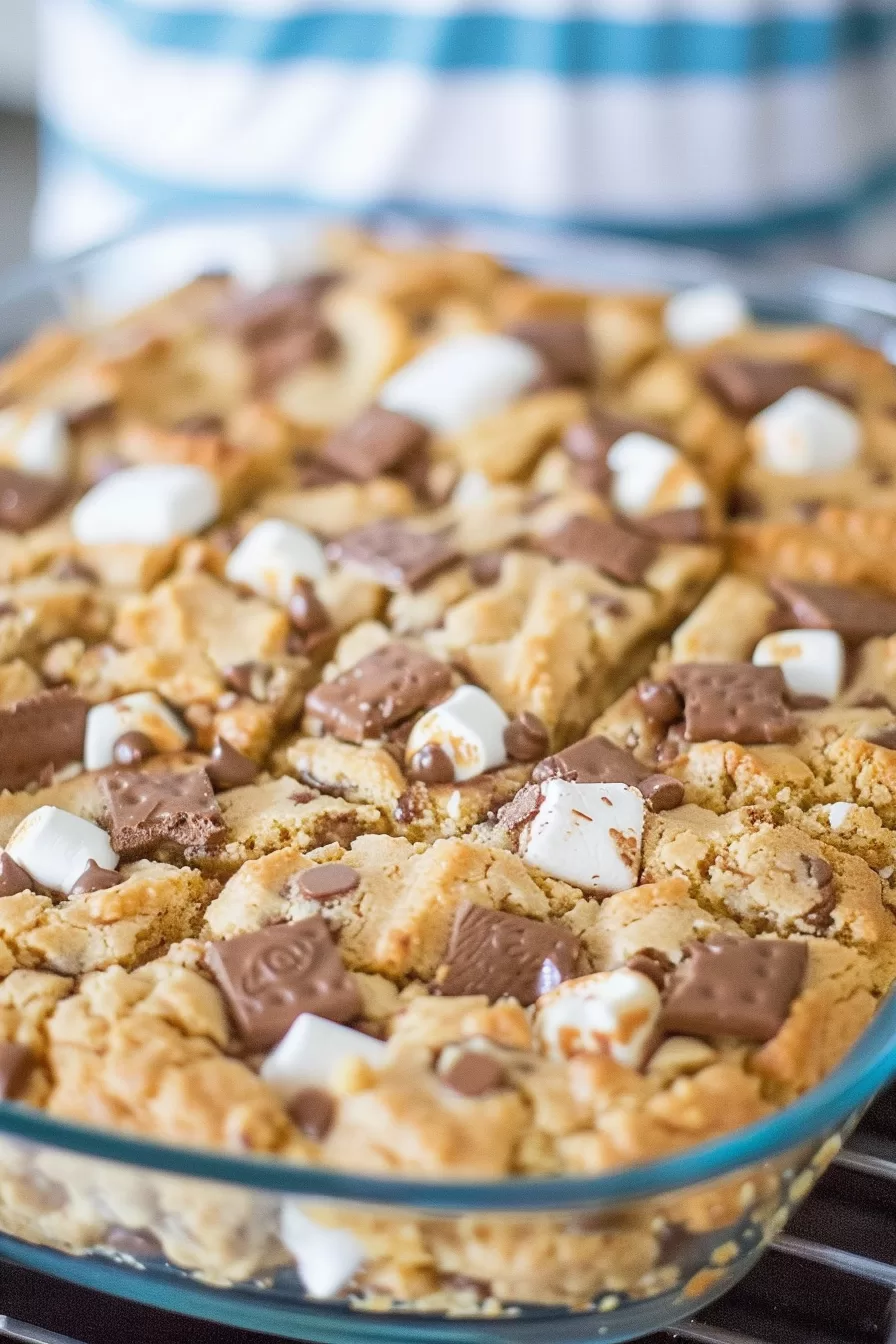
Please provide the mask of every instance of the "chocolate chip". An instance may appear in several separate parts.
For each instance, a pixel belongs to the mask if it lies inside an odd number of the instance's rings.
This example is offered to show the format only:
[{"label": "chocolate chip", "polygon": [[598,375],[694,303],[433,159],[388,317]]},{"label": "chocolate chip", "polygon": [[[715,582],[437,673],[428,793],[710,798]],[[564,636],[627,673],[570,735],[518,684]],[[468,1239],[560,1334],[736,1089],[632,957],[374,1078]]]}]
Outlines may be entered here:
[{"label": "chocolate chip", "polygon": [[26,473],[0,465],[0,528],[18,533],[23,533],[45,521],[61,507],[67,493],[67,484],[54,478]]},{"label": "chocolate chip", "polygon": [[659,990],[663,990],[669,973],[674,969],[674,964],[670,958],[660,950],[650,947],[638,950],[625,964],[628,969],[635,971],[651,979]]},{"label": "chocolate chip", "polygon": [[355,529],[331,544],[328,553],[339,563],[352,562],[370,570],[375,579],[392,589],[418,589],[460,557],[446,530],[425,532],[414,530],[404,523],[393,520],[384,520]]},{"label": "chocolate chip", "polygon": [[132,766],[141,764],[146,760],[157,754],[156,745],[148,735],[138,730],[132,730],[121,735],[115,742],[113,748],[113,759],[116,764],[123,766]]},{"label": "chocolate chip", "polygon": [[278,1043],[298,1016],[306,1012],[340,1023],[349,1023],[361,1014],[361,998],[354,981],[345,969],[325,921],[318,915],[294,924],[280,924],[209,945],[204,958],[226,1000],[247,1047],[252,1050],[267,1050]]},{"label": "chocolate chip", "polygon": [[639,517],[634,523],[637,530],[651,539],[662,543],[673,544],[701,544],[706,542],[708,537],[707,517],[704,510],[699,508],[681,508]]},{"label": "chocolate chip", "polygon": [[358,887],[360,880],[358,872],[347,864],[333,862],[318,865],[304,870],[298,875],[297,884],[299,891],[304,897],[324,903],[330,900],[349,893]]},{"label": "chocolate chip", "polygon": [[496,551],[482,553],[469,558],[469,565],[471,576],[475,584],[480,587],[491,587],[500,580],[503,561],[503,553]]},{"label": "chocolate chip", "polygon": [[632,530],[612,521],[595,519],[581,515],[569,518],[560,529],[537,538],[537,546],[554,559],[573,561],[592,567],[624,584],[638,584],[656,557],[657,549],[655,544]]},{"label": "chocolate chip", "polygon": [[641,780],[638,786],[642,794],[654,813],[671,809],[680,806],[684,800],[684,786],[680,780],[664,774],[652,774]]},{"label": "chocolate chip", "polygon": [[736,487],[731,490],[727,503],[726,514],[729,519],[754,519],[761,518],[763,514],[763,502],[760,496],[755,492],[743,487]]},{"label": "chocolate chip", "polygon": [[423,815],[425,808],[425,790],[412,786],[412,788],[402,793],[396,801],[393,811],[394,819],[402,825],[409,825]]},{"label": "chocolate chip", "polygon": [[147,1229],[134,1230],[120,1226],[113,1226],[105,1233],[105,1244],[110,1247],[139,1261],[162,1258],[164,1254],[163,1247],[156,1237]]},{"label": "chocolate chip", "polygon": [[820,888],[829,885],[833,880],[833,868],[824,858],[804,854],[800,856],[806,868],[809,879],[812,883]]},{"label": "chocolate chip", "polygon": [[379,475],[397,470],[412,457],[423,453],[430,435],[425,426],[405,415],[373,405],[365,410],[350,424],[333,434],[323,447],[322,458],[329,465],[355,481],[366,482]]},{"label": "chocolate chip", "polygon": [[0,898],[11,896],[20,892],[33,889],[33,882],[28,872],[15,862],[6,851],[0,851]]},{"label": "chocolate chip", "polygon": [[455,917],[445,963],[437,977],[436,992],[447,996],[487,995],[491,1003],[505,996],[516,998],[523,1006],[529,1006],[541,995],[577,973],[580,959],[580,947],[577,939],[563,927],[497,911],[465,901],[460,906]]},{"label": "chocolate chip", "polygon": [[314,1088],[304,1088],[292,1097],[286,1105],[286,1111],[295,1126],[307,1137],[317,1142],[322,1141],[328,1136],[336,1117],[336,1102],[332,1095],[322,1089]]},{"label": "chocolate chip", "polygon": [[685,699],[685,738],[687,742],[703,742],[711,740],[733,741],[744,744],[771,743],[791,740],[796,734],[796,721],[786,702],[786,684],[780,667],[756,667],[747,663],[696,663],[672,665],[667,675]]},{"label": "chocolate chip", "polygon": [[111,888],[120,885],[124,880],[121,874],[116,871],[103,868],[90,858],[84,871],[69,891],[69,896],[80,896]]},{"label": "chocolate chip", "polygon": [[455,778],[455,770],[453,760],[442,747],[434,744],[427,744],[415,753],[409,762],[407,771],[409,778],[431,785],[445,784],[453,782]]},{"label": "chocolate chip", "polygon": [[218,736],[215,741],[211,756],[206,768],[206,772],[216,790],[225,790],[250,784],[257,776],[259,768],[255,762],[235,748],[223,738]]},{"label": "chocolate chip", "polygon": [[45,768],[58,769],[73,762],[82,760],[88,704],[68,687],[57,687],[0,707],[0,789],[19,790],[38,779]]},{"label": "chocolate chip", "polygon": [[857,644],[874,637],[888,637],[896,632],[896,598],[870,593],[857,589],[826,584],[804,583],[776,578],[768,581],[772,592],[791,611],[793,621],[802,628],[819,628],[836,630],[847,643]]},{"label": "chocolate chip", "polygon": [[179,773],[150,774],[139,772],[105,775],[99,782],[110,813],[112,847],[126,859],[145,857],[161,846],[172,844],[180,848],[201,850],[220,843],[227,832],[207,772],[201,768]]},{"label": "chocolate chip", "polygon": [[0,1042],[0,1100],[13,1100],[20,1096],[26,1087],[36,1063],[33,1053],[25,1046],[8,1042]]},{"label": "chocolate chip", "polygon": [[640,681],[637,687],[637,697],[645,716],[652,722],[663,726],[667,726],[679,720],[684,712],[684,700],[671,682]]},{"label": "chocolate chip", "polygon": [[548,730],[542,720],[536,714],[525,711],[513,718],[504,731],[504,744],[508,757],[512,760],[526,763],[540,760],[548,750],[550,742]]},{"label": "chocolate chip", "polygon": [[312,583],[306,579],[298,579],[295,590],[289,600],[287,609],[292,625],[301,633],[306,635],[328,629],[331,624],[329,612],[317,596]]},{"label": "chocolate chip", "polygon": [[229,665],[223,669],[222,675],[226,684],[240,695],[258,700],[264,700],[264,690],[272,672],[268,664],[257,661],[250,661],[241,664]]},{"label": "chocolate chip", "polygon": [[392,643],[377,650],[330,682],[321,683],[310,692],[306,700],[306,713],[321,721],[325,729],[343,740],[360,742],[368,738],[379,738],[389,728],[429,705],[451,687],[451,672],[448,665],[402,643]]},{"label": "chocolate chip", "polygon": [[588,329],[583,320],[563,317],[521,319],[506,328],[506,334],[531,346],[541,357],[545,367],[546,380],[549,385],[560,386],[587,384],[595,373],[595,360]]},{"label": "chocolate chip", "polygon": [[447,1087],[458,1094],[467,1098],[476,1098],[501,1089],[505,1082],[504,1070],[498,1060],[483,1051],[467,1050],[460,1054],[448,1069],[440,1075],[440,1081]]},{"label": "chocolate chip", "polygon": [[688,945],[685,957],[667,983],[660,1024],[663,1031],[699,1036],[729,1035],[763,1043],[776,1035],[786,1018],[792,1001],[801,988],[808,960],[808,948],[804,942],[733,937],[715,934],[706,942]]}]

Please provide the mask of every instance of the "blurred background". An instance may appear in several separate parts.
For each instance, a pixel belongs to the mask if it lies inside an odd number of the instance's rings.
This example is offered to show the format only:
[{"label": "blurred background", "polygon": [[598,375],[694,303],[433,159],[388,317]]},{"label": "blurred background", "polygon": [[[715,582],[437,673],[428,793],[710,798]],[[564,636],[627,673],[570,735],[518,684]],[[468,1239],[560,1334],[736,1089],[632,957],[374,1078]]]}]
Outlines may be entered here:
[{"label": "blurred background", "polygon": [[33,112],[35,48],[33,0],[0,0],[0,268],[24,257],[28,249],[29,218],[35,192],[37,136]]}]

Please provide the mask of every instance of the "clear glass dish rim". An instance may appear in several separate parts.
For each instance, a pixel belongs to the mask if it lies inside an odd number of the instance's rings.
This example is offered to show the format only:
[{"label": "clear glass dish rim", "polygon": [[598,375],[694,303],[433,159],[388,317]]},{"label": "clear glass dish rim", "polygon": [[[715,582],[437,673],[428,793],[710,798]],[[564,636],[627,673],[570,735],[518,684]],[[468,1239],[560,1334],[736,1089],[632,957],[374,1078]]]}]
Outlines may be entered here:
[{"label": "clear glass dish rim", "polygon": [[[153,1173],[205,1179],[269,1194],[413,1208],[434,1213],[553,1211],[609,1206],[665,1194],[725,1176],[827,1133],[868,1101],[896,1072],[896,988],[882,1002],[871,1023],[837,1069],[797,1101],[757,1123],[663,1159],[598,1175],[455,1182],[367,1176],[325,1168],[291,1166],[279,1160],[183,1147],[53,1118],[42,1111],[0,1100],[0,1134],[91,1158],[130,1165]],[[573,240],[576,267],[587,269],[588,253],[618,246],[661,267],[734,280],[749,294],[783,292],[795,302],[828,301],[896,319],[896,283],[828,267],[790,267],[786,272],[738,265],[709,253],[609,237],[585,242]],[[28,262],[0,276],[0,308],[48,286],[58,286],[103,254],[176,224],[266,223],[291,217],[307,222],[308,215],[267,209],[263,210],[168,214],[75,256],[55,261]],[[507,255],[521,265],[529,255],[536,263],[555,248],[568,249],[571,240],[538,233],[527,238],[522,257],[512,248]],[[362,221],[365,227],[378,228],[376,216]]]}]

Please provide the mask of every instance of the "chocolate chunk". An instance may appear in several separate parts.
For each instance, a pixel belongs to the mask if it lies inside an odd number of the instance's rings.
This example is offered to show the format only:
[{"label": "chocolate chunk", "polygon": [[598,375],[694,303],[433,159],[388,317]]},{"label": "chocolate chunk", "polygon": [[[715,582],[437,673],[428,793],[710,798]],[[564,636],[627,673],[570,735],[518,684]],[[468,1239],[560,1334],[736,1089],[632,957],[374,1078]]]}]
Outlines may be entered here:
[{"label": "chocolate chunk", "polygon": [[173,428],[176,433],[192,436],[221,435],[225,427],[224,419],[220,414],[207,412],[190,415],[176,422]]},{"label": "chocolate chunk", "polygon": [[539,761],[548,749],[550,742],[547,728],[538,716],[527,710],[513,718],[504,731],[504,745],[508,756],[512,761],[526,762]]},{"label": "chocolate chunk", "polygon": [[218,324],[250,346],[276,337],[291,329],[302,326],[316,317],[321,299],[339,277],[329,273],[321,273],[297,280],[280,283],[258,294],[241,295],[227,304],[218,315]]},{"label": "chocolate chunk", "polygon": [[684,701],[675,687],[668,681],[662,682],[640,681],[637,687],[637,697],[646,717],[652,722],[663,726],[667,726],[678,721],[684,713]]},{"label": "chocolate chunk", "polygon": [[629,752],[619,747],[603,736],[588,737],[541,761],[533,771],[532,780],[538,782],[554,777],[585,783],[600,783],[617,782],[637,787],[651,772]]},{"label": "chocolate chunk", "polygon": [[729,519],[754,519],[761,518],[763,514],[763,502],[761,497],[755,492],[743,487],[736,487],[731,490],[726,507],[726,514]]},{"label": "chocolate chunk", "polygon": [[470,572],[474,582],[480,587],[490,587],[497,583],[501,576],[503,557],[503,552],[492,551],[479,554],[470,558],[469,563]]},{"label": "chocolate chunk", "polygon": [[799,694],[789,691],[788,696],[788,702],[793,709],[801,711],[810,711],[827,707],[831,702],[826,698],[821,696],[808,694]]},{"label": "chocolate chunk", "polygon": [[809,954],[805,943],[772,939],[757,939],[712,935],[707,942],[691,944],[685,950],[687,955],[667,982],[660,1024],[665,1032],[702,1036],[728,1035],[763,1043],[775,1036],[787,1017],[790,1005],[802,985]]},{"label": "chocolate chunk", "polygon": [[705,511],[699,508],[681,508],[639,517],[633,524],[639,532],[657,542],[669,544],[701,544],[707,541],[707,521]]},{"label": "chocolate chunk", "polygon": [[316,915],[297,923],[273,925],[257,932],[210,944],[204,958],[229,1006],[247,1047],[252,1050],[267,1050],[277,1044],[298,1016],[306,1012],[343,1024],[359,1017],[362,1003],[356,985],[344,966],[323,917]]},{"label": "chocolate chunk", "polygon": [[27,1047],[14,1043],[0,1042],[0,1100],[9,1100],[17,1098],[25,1089],[36,1062],[32,1053]]},{"label": "chocolate chunk", "polygon": [[594,568],[625,584],[638,584],[657,555],[657,548],[654,543],[618,523],[584,516],[570,517],[560,529],[537,540],[540,549],[555,559],[576,561]]},{"label": "chocolate chunk", "polygon": [[710,359],[704,367],[702,377],[705,387],[735,414],[750,419],[795,388],[817,386],[817,376],[810,366],[796,362],[756,359],[734,354],[718,354]]},{"label": "chocolate chunk", "polygon": [[451,672],[449,666],[402,643],[392,643],[372,653],[332,681],[319,684],[308,695],[305,708],[308,714],[320,720],[326,730],[344,740],[360,742],[368,738],[379,738],[389,728],[429,705],[451,687]]},{"label": "chocolate chunk", "polygon": [[872,708],[886,708],[892,712],[894,709],[892,702],[884,695],[878,692],[868,691],[853,699],[852,703],[855,707]]},{"label": "chocolate chunk", "polygon": [[53,478],[23,472],[4,466],[0,466],[0,528],[18,533],[22,533],[42,523],[60,508],[67,494],[67,483]]},{"label": "chocolate chunk", "polygon": [[426,784],[434,785],[452,783],[455,778],[455,770],[453,761],[446,751],[438,745],[427,744],[414,754],[409,763],[407,773],[410,778]]},{"label": "chocolate chunk", "polygon": [[223,840],[226,830],[208,775],[202,768],[179,773],[150,774],[142,772],[108,775],[100,779],[100,788],[105,797],[110,816],[112,847],[125,859],[144,857],[159,847],[170,844],[189,849],[201,849],[218,844]]},{"label": "chocolate chunk", "polygon": [[429,437],[426,427],[407,416],[372,405],[347,426],[333,434],[323,447],[322,456],[325,462],[355,481],[366,482],[381,474],[396,471],[413,456],[421,454],[425,448]]},{"label": "chocolate chunk", "polygon": [[113,1226],[107,1230],[104,1244],[139,1261],[162,1258],[164,1254],[163,1247],[156,1237],[147,1229],[134,1230],[121,1226]]},{"label": "chocolate chunk", "polygon": [[358,564],[368,569],[377,580],[392,589],[417,589],[459,559],[459,552],[449,540],[447,531],[429,532],[414,531],[404,523],[392,520],[385,520],[361,527],[344,535],[327,549],[337,562]]},{"label": "chocolate chunk", "polygon": [[847,643],[859,643],[874,637],[886,637],[896,633],[896,598],[833,585],[797,582],[784,579],[771,579],[769,585],[776,597],[788,607],[796,625],[805,628],[835,629]]},{"label": "chocolate chunk", "polygon": [[598,408],[593,408],[586,422],[571,426],[564,435],[563,447],[575,464],[576,481],[584,487],[602,495],[608,494],[611,482],[611,474],[607,461],[609,450],[618,439],[628,433],[637,432],[655,433],[654,427],[639,421],[620,416]]},{"label": "chocolate chunk", "polygon": [[545,366],[546,381],[549,385],[562,386],[588,383],[595,372],[595,359],[587,326],[581,319],[560,317],[549,318],[520,319],[506,329],[506,334],[531,346],[541,357]]},{"label": "chocolate chunk", "polygon": [[304,897],[324,903],[337,897],[350,893],[358,887],[360,880],[358,872],[347,864],[332,862],[317,865],[311,868],[303,870],[298,876],[297,884],[300,892]]},{"label": "chocolate chunk", "polygon": [[306,325],[286,332],[280,337],[252,346],[253,380],[253,391],[256,396],[263,396],[269,393],[285,376],[302,368],[308,364],[331,359],[338,353],[339,345],[337,337],[325,323],[318,319],[310,319]]},{"label": "chocolate chunk", "polygon": [[331,625],[330,615],[327,609],[317,596],[311,582],[306,579],[299,579],[288,603],[288,612],[292,625],[303,635],[313,634],[328,629]]},{"label": "chocolate chunk", "polygon": [[225,790],[250,784],[258,775],[259,767],[255,762],[240,752],[219,735],[215,741],[211,756],[206,768],[206,772],[216,790]]},{"label": "chocolate chunk", "polygon": [[674,968],[674,964],[668,956],[660,950],[650,947],[638,950],[626,963],[627,968],[642,974],[651,979],[661,992],[664,988],[667,977]]},{"label": "chocolate chunk", "polygon": [[519,790],[516,795],[499,809],[496,818],[497,824],[507,830],[514,832],[521,830],[536,814],[541,804],[542,791],[539,783],[529,783]]},{"label": "chocolate chunk", "polygon": [[286,1105],[286,1111],[295,1126],[307,1137],[319,1143],[326,1138],[332,1127],[336,1116],[336,1102],[331,1094],[319,1088],[304,1088],[292,1097]]},{"label": "chocolate chunk", "polygon": [[130,766],[142,764],[146,760],[157,754],[156,745],[148,735],[138,730],[132,730],[121,735],[115,742],[113,746],[113,759],[116,764],[123,766]]},{"label": "chocolate chunk", "polygon": [[447,996],[487,995],[491,1003],[504,996],[516,998],[523,1006],[529,1006],[541,995],[577,973],[580,956],[579,940],[559,925],[540,922],[465,902],[457,910],[444,967],[438,978],[437,992]]},{"label": "chocolate chunk", "polygon": [[0,851],[0,898],[11,896],[20,892],[33,889],[33,882],[28,872],[15,862],[6,851]]},{"label": "chocolate chunk", "polygon": [[891,750],[896,750],[896,724],[884,727],[870,735],[866,739],[870,744],[882,747]]},{"label": "chocolate chunk", "polygon": [[681,781],[665,774],[658,773],[649,775],[639,782],[638,787],[654,813],[676,808],[683,803],[685,791]]},{"label": "chocolate chunk", "polygon": [[225,667],[222,674],[226,684],[240,695],[263,701],[271,673],[270,665],[259,661],[251,661]]},{"label": "chocolate chunk", "polygon": [[817,856],[811,856],[802,854],[801,859],[805,865],[809,879],[813,884],[820,888],[825,887],[833,882],[833,870],[826,860]]},{"label": "chocolate chunk", "polygon": [[94,583],[100,582],[95,571],[81,561],[69,556],[54,563],[50,571],[52,577],[63,582],[72,581]]},{"label": "chocolate chunk", "polygon": [[440,1081],[447,1087],[456,1093],[467,1098],[476,1098],[501,1089],[505,1084],[504,1070],[498,1060],[483,1051],[473,1050],[465,1050],[440,1077]]},{"label": "chocolate chunk", "polygon": [[786,702],[786,684],[780,667],[758,667],[746,663],[694,664],[673,664],[667,675],[685,699],[685,741],[702,742],[716,739],[744,744],[771,743],[791,740],[796,732],[796,721]]},{"label": "chocolate chunk", "polygon": [[84,895],[118,886],[125,880],[121,874],[116,871],[103,868],[90,858],[84,871],[71,888],[69,895],[74,896]]},{"label": "chocolate chunk", "polygon": [[57,769],[82,759],[88,704],[68,687],[57,687],[0,707],[0,788],[18,790],[37,780],[46,768]]}]

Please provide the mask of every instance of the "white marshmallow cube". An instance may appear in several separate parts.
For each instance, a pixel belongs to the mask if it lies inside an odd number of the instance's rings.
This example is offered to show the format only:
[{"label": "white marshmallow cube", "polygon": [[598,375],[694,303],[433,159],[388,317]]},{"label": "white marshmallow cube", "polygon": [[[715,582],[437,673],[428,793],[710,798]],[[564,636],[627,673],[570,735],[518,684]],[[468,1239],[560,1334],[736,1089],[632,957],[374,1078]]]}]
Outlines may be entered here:
[{"label": "white marshmallow cube", "polygon": [[664,306],[664,328],[671,342],[680,348],[696,347],[708,344],[738,331],[748,323],[750,314],[744,297],[736,288],[724,283],[715,283],[684,290],[671,297]]},{"label": "white marshmallow cube", "polygon": [[506,713],[491,696],[477,686],[465,685],[460,687],[447,699],[422,716],[413,727],[406,745],[406,758],[408,762],[423,746],[439,746],[453,761],[456,782],[463,782],[506,763],[507,757],[504,741],[504,731],[510,721]]},{"label": "white marshmallow cube", "polygon": [[460,432],[479,419],[499,411],[516,399],[542,374],[543,366],[540,357],[529,345],[508,336],[490,333],[467,333],[451,337],[425,350],[389,378],[379,393],[379,404],[387,410],[407,415],[437,433],[448,434]]},{"label": "white marshmallow cube", "polygon": [[608,1054],[620,1064],[636,1069],[643,1064],[652,1041],[662,1005],[661,996],[656,986],[647,976],[625,967],[607,972],[602,972],[566,982],[538,998],[535,1015],[535,1032],[546,1052],[552,1058],[567,1059],[577,1054]]},{"label": "white marshmallow cube", "polygon": [[763,466],[771,472],[782,475],[799,476],[843,470],[854,462],[861,448],[862,431],[859,419],[837,400],[811,388],[800,387],[791,390],[749,422],[748,433]]},{"label": "white marshmallow cube", "polygon": [[28,473],[63,479],[68,473],[70,462],[70,442],[65,420],[59,412],[48,408],[26,411],[13,407],[0,412],[0,459],[14,467]]},{"label": "white marshmallow cube", "polygon": [[215,521],[220,511],[219,491],[213,476],[203,468],[189,465],[172,464],[133,467],[116,472],[96,485],[76,504],[71,517],[72,530],[77,541],[85,545],[122,544],[163,545],[178,538],[198,533]]},{"label": "white marshmallow cube", "polygon": [[334,1296],[348,1284],[367,1259],[366,1250],[356,1236],[349,1230],[324,1226],[310,1218],[296,1201],[288,1201],[283,1204],[281,1219],[281,1235],[283,1242],[296,1262],[297,1271],[309,1297],[322,1299]]},{"label": "white marshmallow cube", "polygon": [[254,526],[229,556],[224,573],[230,582],[248,587],[260,596],[284,605],[289,601],[298,579],[320,580],[328,569],[323,547],[311,533],[300,527],[277,519],[267,519]]},{"label": "white marshmallow cube", "polygon": [[146,734],[161,753],[184,750],[190,742],[190,734],[181,719],[153,692],[137,692],[90,708],[87,715],[84,750],[84,765],[87,770],[99,770],[114,764],[113,750],[116,742],[125,733],[137,731]]},{"label": "white marshmallow cube", "polygon": [[261,1077],[280,1095],[287,1099],[306,1087],[327,1087],[335,1069],[347,1059],[360,1057],[373,1068],[382,1068],[386,1053],[385,1043],[363,1033],[308,1013],[300,1015],[261,1066]]},{"label": "white marshmallow cube", "polygon": [[856,809],[856,804],[849,802],[840,801],[827,806],[828,821],[831,830],[836,830],[843,826],[849,817]]},{"label": "white marshmallow cube", "polygon": [[769,634],[759,641],[754,651],[752,660],[755,666],[780,666],[789,691],[797,695],[820,696],[827,700],[834,700],[842,690],[845,668],[845,648],[842,638],[836,631],[820,629],[792,629]]},{"label": "white marshmallow cube", "polygon": [[25,817],[15,829],[6,846],[8,855],[40,884],[53,890],[67,893],[82,875],[91,859],[103,869],[116,870],[120,859],[112,848],[107,833],[95,824],[57,807],[44,805]]},{"label": "white marshmallow cube", "polygon": [[542,800],[536,814],[521,833],[519,852],[524,861],[548,874],[589,891],[613,893],[630,889],[636,885],[639,877],[646,802],[638,789],[619,783],[582,783],[552,778],[542,784]]},{"label": "white marshmallow cube", "polygon": [[606,460],[612,473],[611,498],[616,510],[631,517],[660,511],[702,507],[707,501],[706,490],[700,478],[681,453],[671,445],[645,432],[635,431],[623,435],[611,446]]}]

